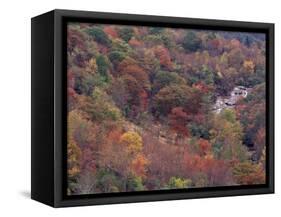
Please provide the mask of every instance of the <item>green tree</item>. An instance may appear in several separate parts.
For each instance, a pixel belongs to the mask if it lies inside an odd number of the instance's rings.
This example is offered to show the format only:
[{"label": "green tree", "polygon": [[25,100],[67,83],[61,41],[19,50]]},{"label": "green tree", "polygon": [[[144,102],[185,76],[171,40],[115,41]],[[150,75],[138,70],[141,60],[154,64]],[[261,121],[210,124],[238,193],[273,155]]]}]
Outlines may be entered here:
[{"label": "green tree", "polygon": [[155,95],[154,102],[154,111],[156,116],[164,115],[165,116],[170,112],[172,108],[177,107],[181,107],[185,108],[189,100],[192,93],[192,88],[186,85],[171,85],[163,88]]},{"label": "green tree", "polygon": [[201,39],[197,37],[195,33],[192,31],[188,31],[184,38],[183,43],[183,45],[184,49],[188,52],[196,52],[199,48],[200,50],[201,44]]},{"label": "green tree", "polygon": [[109,63],[107,58],[103,55],[99,55],[98,57],[97,55],[96,62],[98,69],[98,73],[102,76],[107,80],[109,79],[108,71],[109,67]]},{"label": "green tree", "polygon": [[226,160],[236,160],[245,161],[247,157],[246,156],[246,149],[242,143],[243,133],[243,129],[240,123],[236,118],[235,112],[230,109],[224,109],[221,113],[214,116],[212,123],[212,128],[210,131],[211,141],[214,146],[214,150],[217,158]]},{"label": "green tree", "polygon": [[130,176],[129,178],[128,176],[127,183],[127,189],[125,190],[130,191],[141,191],[145,190],[145,187],[142,182],[142,178],[137,176]]},{"label": "green tree", "polygon": [[97,187],[99,191],[104,193],[109,192],[118,192],[123,189],[121,189],[122,184],[119,182],[121,181],[111,170],[107,169],[102,169],[98,171],[97,176]]},{"label": "green tree", "polygon": [[68,113],[68,139],[70,143],[71,143],[79,145],[77,146],[83,148],[89,146],[90,144],[92,145],[95,139],[95,133],[92,122],[88,120],[82,116],[83,112],[78,110],[72,110],[72,111]]},{"label": "green tree", "polygon": [[186,188],[190,187],[192,183],[193,182],[189,179],[185,179],[176,177],[171,177],[168,183],[167,187],[170,189],[175,189],[180,188],[178,189]]},{"label": "green tree", "polygon": [[68,176],[71,180],[76,177],[80,173],[81,169],[81,159],[82,153],[80,148],[79,145],[84,145],[78,143],[85,140],[84,136],[86,135],[81,135],[81,125],[83,125],[83,120],[79,114],[75,111],[71,111],[68,115],[68,119],[67,148],[67,170]]},{"label": "green tree", "polygon": [[75,89],[76,93],[86,95],[91,95],[92,92],[94,88],[94,75],[90,73],[86,72],[79,72],[79,73],[75,78],[74,87],[74,91]]},{"label": "green tree", "polygon": [[89,35],[93,37],[95,41],[102,44],[106,46],[110,46],[111,42],[107,35],[108,34],[105,34],[103,30],[101,29],[103,28],[98,27],[94,27],[89,29],[88,28],[87,32]]},{"label": "green tree", "polygon": [[153,93],[157,93],[160,89],[166,86],[168,86],[172,84],[186,84],[186,81],[180,76],[175,72],[159,71],[157,73],[153,82],[153,85],[152,90],[153,88]]},{"label": "green tree", "polygon": [[115,121],[120,120],[121,116],[120,110],[116,107],[106,93],[102,90],[98,88],[95,88],[92,95],[93,101],[92,107],[90,109],[93,118],[101,121],[104,120],[110,119]]},{"label": "green tree", "polygon": [[159,33],[163,32],[163,28],[159,27],[150,27],[149,30],[150,34],[161,34]]},{"label": "green tree", "polygon": [[263,150],[266,144],[265,139],[265,122],[266,124],[265,115],[266,109],[265,102],[266,96],[265,87],[264,83],[257,86],[249,93],[247,97],[237,103],[236,111],[239,114],[242,125],[244,128],[244,136],[243,141],[246,145],[250,147],[254,147],[256,152],[255,155],[256,160],[259,160],[262,154],[262,150]]},{"label": "green tree", "polygon": [[123,60],[126,56],[127,55],[123,52],[119,51],[113,51],[108,54],[109,59],[115,66]]},{"label": "green tree", "polygon": [[131,39],[133,35],[133,29],[130,27],[121,27],[119,31],[119,35],[124,41],[129,42],[130,38]]}]

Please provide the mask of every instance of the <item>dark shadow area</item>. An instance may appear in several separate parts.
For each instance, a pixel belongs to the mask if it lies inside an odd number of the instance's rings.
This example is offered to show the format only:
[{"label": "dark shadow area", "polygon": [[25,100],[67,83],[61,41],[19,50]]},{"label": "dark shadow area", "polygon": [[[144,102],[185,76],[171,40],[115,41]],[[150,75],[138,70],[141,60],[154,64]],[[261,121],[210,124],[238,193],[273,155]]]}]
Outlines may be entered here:
[{"label": "dark shadow area", "polygon": [[23,191],[19,192],[21,196],[26,197],[24,198],[29,198],[30,199],[31,197],[31,193],[28,191]]}]

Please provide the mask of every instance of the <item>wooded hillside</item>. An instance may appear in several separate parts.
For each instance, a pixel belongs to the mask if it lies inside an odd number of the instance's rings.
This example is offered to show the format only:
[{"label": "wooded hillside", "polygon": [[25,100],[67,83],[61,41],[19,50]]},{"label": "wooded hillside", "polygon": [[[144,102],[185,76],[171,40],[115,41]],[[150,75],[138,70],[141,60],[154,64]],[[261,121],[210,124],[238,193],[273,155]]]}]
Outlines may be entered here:
[{"label": "wooded hillside", "polygon": [[[67,31],[68,120],[68,195],[151,190],[255,184],[265,184],[265,34],[212,31],[206,31],[170,28],[74,23],[69,23]],[[238,100],[216,112],[215,104],[218,98],[228,99],[233,93]],[[236,87],[249,90],[245,96],[233,91]]]}]

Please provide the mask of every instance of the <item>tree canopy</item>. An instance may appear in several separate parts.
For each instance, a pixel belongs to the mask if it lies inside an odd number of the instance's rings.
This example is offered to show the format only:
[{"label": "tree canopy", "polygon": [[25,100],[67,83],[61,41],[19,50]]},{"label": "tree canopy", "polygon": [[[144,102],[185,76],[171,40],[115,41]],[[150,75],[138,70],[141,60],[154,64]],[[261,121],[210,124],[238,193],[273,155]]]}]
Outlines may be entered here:
[{"label": "tree canopy", "polygon": [[260,184],[265,184],[266,144],[266,91],[265,87],[266,67],[266,45],[265,34],[227,31],[203,30],[160,27],[120,25],[91,23],[68,23],[67,28],[67,190],[69,195],[171,189]]}]

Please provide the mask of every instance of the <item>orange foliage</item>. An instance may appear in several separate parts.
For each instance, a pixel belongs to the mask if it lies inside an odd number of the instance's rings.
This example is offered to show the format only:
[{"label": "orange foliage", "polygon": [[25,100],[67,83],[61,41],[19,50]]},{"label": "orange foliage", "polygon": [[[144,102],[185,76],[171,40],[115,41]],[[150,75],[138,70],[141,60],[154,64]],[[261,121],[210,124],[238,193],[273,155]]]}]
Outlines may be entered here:
[{"label": "orange foliage", "polygon": [[149,163],[149,162],[142,154],[138,154],[134,160],[132,161],[131,166],[131,171],[134,175],[144,178],[146,177],[146,169]]},{"label": "orange foliage", "polygon": [[[264,90],[262,86],[266,59],[264,54],[265,42],[261,37],[242,35],[229,37],[229,33],[221,33],[211,34],[206,31],[195,33],[195,42],[200,40],[200,48],[194,48],[192,52],[184,52],[183,40],[187,31],[168,28],[160,33],[153,33],[149,27],[130,27],[124,38],[119,38],[118,32],[127,26],[99,25],[112,42],[112,46],[94,42],[88,34],[88,30],[95,27],[95,24],[81,24],[79,29],[76,25],[69,26],[67,34],[68,69],[67,76],[68,106],[68,173],[73,193],[78,194],[77,187],[83,187],[80,178],[88,172],[100,174],[105,173],[104,176],[94,176],[99,186],[108,181],[115,191],[126,191],[130,175],[139,179],[141,185],[131,189],[136,191],[140,189],[157,190],[165,188],[172,176],[192,180],[192,187],[210,187],[217,186],[257,184],[265,183],[265,161],[266,154],[265,145],[266,133],[264,116],[265,112]],[[236,116],[226,109],[216,114],[212,109],[217,97],[230,97],[231,90],[238,84],[250,88],[246,99],[239,99],[230,111],[236,112]],[[99,72],[96,61],[99,54],[108,59],[108,79]],[[253,145],[254,155],[249,159],[246,145]],[[162,79],[158,88],[157,72],[170,75]],[[154,35],[155,40],[149,40],[148,35]],[[101,187],[90,193],[101,192]],[[96,189],[95,182],[91,182]],[[248,144],[242,146],[243,142]]]},{"label": "orange foliage", "polygon": [[117,68],[117,71],[122,72],[124,69],[125,68],[131,65],[137,65],[137,61],[136,61],[133,59],[129,57],[125,57],[119,64]]},{"label": "orange foliage", "polygon": [[146,72],[140,67],[137,65],[129,65],[125,67],[122,71],[123,74],[128,74],[134,77],[137,81],[142,82],[147,82],[148,80],[148,76]]},{"label": "orange foliage", "polygon": [[108,133],[107,138],[108,140],[114,142],[119,141],[122,134],[121,130],[115,129],[112,130]]}]

